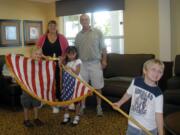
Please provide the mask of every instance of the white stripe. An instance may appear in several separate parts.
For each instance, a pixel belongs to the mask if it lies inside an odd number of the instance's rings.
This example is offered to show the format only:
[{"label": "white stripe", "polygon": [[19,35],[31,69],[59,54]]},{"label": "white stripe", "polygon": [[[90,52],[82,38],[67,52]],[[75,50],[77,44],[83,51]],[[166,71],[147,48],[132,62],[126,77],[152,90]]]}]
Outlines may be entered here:
[{"label": "white stripe", "polygon": [[84,95],[88,93],[90,90],[87,86],[84,91]]},{"label": "white stripe", "polygon": [[37,60],[35,60],[35,84],[37,95],[38,97],[42,98],[41,91],[40,83],[39,78],[39,73],[38,75],[39,71],[39,65]]},{"label": "white stripe", "polygon": [[79,87],[77,90],[77,95],[76,93],[77,96],[75,97],[79,97],[81,93],[82,89],[82,84],[80,82]]},{"label": "white stripe", "polygon": [[20,78],[17,71],[16,64],[16,58],[15,60],[16,56],[17,55],[12,54],[11,57],[11,58],[13,69],[15,73],[15,74],[19,81],[20,81]]},{"label": "white stripe", "polygon": [[72,99],[76,98],[75,95],[76,97],[75,93],[77,93],[75,91],[77,87],[78,80],[76,79],[74,90],[74,92],[72,98]]},{"label": "white stripe", "polygon": [[43,61],[42,64],[42,76],[44,88],[43,93],[44,91],[44,99],[48,100],[47,99],[47,76],[46,65],[46,61]]},{"label": "white stripe", "polygon": [[[81,92],[83,91],[82,87],[83,89],[83,85],[84,87],[84,91],[82,96],[86,95],[88,93],[89,89],[89,88],[85,86],[81,81],[79,87],[77,91],[77,96],[76,96],[74,91],[73,96],[73,98],[77,98],[81,96]],[[75,91],[77,87],[77,85],[78,79],[77,81],[76,79]]]},{"label": "white stripe", "polygon": [[80,97],[81,95],[81,91],[82,93],[84,84],[80,82],[79,88],[78,91],[77,97]]},{"label": "white stripe", "polygon": [[[80,97],[81,94],[82,88],[83,87],[83,84],[80,82],[78,90],[76,90],[77,89],[77,83],[76,83],[76,86],[75,89],[76,91],[77,91],[77,94],[75,95],[76,96],[75,98]],[[76,80],[76,82],[79,80]],[[77,96],[76,95],[77,95]]]},{"label": "white stripe", "polygon": [[28,59],[27,62],[27,74],[28,82],[30,90],[30,91],[34,93],[32,85],[32,74],[31,73],[32,69],[31,68],[32,64],[31,63],[32,59]]},{"label": "white stripe", "polygon": [[53,62],[51,60],[49,63],[48,69],[49,67],[50,77],[50,81],[51,79],[50,84],[49,96],[49,100],[52,101],[52,94],[53,80],[54,79],[53,72]]},{"label": "white stripe", "polygon": [[25,78],[25,72],[23,66],[22,66],[24,61],[24,57],[21,56],[19,60],[19,63],[20,67],[19,65],[21,76],[21,77],[23,81],[24,86],[29,90],[29,86],[28,86],[26,81]]}]

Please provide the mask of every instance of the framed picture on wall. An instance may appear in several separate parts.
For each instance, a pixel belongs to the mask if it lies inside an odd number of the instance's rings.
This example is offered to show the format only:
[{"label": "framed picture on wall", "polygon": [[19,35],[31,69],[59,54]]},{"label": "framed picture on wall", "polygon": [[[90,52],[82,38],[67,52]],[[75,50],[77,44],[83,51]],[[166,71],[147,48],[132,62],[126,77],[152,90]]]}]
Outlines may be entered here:
[{"label": "framed picture on wall", "polygon": [[34,45],[42,33],[42,21],[36,21],[24,20],[24,43],[26,45]]},{"label": "framed picture on wall", "polygon": [[19,46],[21,45],[20,34],[20,20],[0,20],[0,46],[3,47],[15,46]]}]

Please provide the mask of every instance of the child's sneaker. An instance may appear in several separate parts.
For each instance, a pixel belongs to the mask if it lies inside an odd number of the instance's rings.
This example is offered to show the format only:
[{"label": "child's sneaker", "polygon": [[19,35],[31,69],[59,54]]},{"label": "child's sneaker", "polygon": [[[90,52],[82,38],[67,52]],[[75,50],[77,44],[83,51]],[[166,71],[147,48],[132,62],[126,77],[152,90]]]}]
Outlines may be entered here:
[{"label": "child's sneaker", "polygon": [[25,127],[33,127],[34,125],[29,121],[31,120],[24,120],[23,124],[24,124]]},{"label": "child's sneaker", "polygon": [[53,109],[53,113],[59,113],[59,108],[57,107],[52,107]]},{"label": "child's sneaker", "polygon": [[60,123],[62,124],[66,124],[70,122],[70,117],[68,113],[65,113],[64,116],[64,118],[62,122]]},{"label": "child's sneaker", "polygon": [[72,122],[73,127],[74,126],[78,125],[80,120],[80,116],[76,115],[78,116],[75,116],[73,121]]},{"label": "child's sneaker", "polygon": [[68,107],[68,109],[74,111],[75,109],[75,105],[74,104],[70,104]]},{"label": "child's sneaker", "polygon": [[37,119],[33,119],[35,120],[33,121],[36,126],[43,126],[44,124],[41,120]]},{"label": "child's sneaker", "polygon": [[103,113],[102,108],[99,104],[97,107],[97,116],[103,116]]}]

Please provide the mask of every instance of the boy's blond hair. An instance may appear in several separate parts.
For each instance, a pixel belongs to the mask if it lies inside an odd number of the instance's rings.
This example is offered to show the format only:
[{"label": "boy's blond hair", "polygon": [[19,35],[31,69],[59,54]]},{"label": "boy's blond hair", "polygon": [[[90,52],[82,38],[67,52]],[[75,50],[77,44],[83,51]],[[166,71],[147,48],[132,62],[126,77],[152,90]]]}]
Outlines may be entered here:
[{"label": "boy's blond hair", "polygon": [[163,62],[158,59],[149,59],[151,60],[147,60],[143,65],[143,70],[147,70],[148,68],[149,67],[153,64],[158,64],[161,68],[163,72],[165,67]]}]

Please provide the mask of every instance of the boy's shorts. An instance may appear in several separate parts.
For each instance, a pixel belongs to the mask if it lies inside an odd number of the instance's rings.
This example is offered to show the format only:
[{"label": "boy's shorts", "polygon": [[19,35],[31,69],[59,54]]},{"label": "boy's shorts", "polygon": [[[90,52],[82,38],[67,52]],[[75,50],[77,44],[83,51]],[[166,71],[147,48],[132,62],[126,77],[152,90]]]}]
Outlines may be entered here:
[{"label": "boy's shorts", "polygon": [[[143,130],[139,129],[136,128],[128,124],[128,127],[126,135],[147,135]],[[150,133],[153,135],[159,135],[157,133],[157,129],[153,129],[155,130],[151,130]]]},{"label": "boy's shorts", "polygon": [[21,103],[24,108],[38,107],[41,105],[41,102],[37,100],[26,93],[24,91],[23,94],[21,96]]}]

